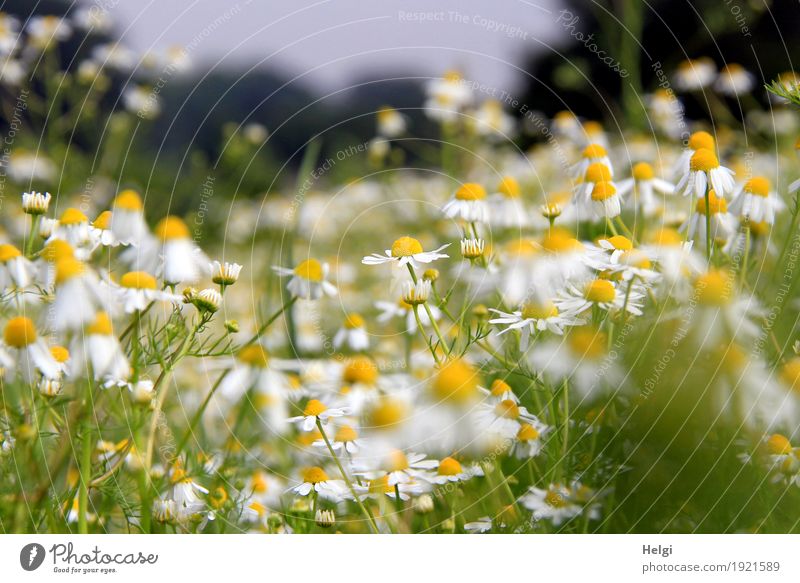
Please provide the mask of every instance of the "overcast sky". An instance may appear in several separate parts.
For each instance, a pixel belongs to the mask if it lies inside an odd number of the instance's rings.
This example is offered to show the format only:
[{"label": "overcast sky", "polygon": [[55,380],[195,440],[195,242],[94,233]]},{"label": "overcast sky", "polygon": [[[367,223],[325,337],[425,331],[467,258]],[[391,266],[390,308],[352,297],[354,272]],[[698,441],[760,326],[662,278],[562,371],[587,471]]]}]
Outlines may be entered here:
[{"label": "overcast sky", "polygon": [[430,76],[438,75],[447,68],[460,68],[469,78],[506,90],[513,90],[525,55],[563,41],[564,29],[556,23],[559,0],[142,0],[94,0],[95,4],[107,8],[116,22],[124,44],[142,51],[177,45],[190,47],[191,59],[199,65],[239,66],[257,63],[303,77],[303,81],[323,91],[338,89],[363,76],[387,78],[397,73]]}]

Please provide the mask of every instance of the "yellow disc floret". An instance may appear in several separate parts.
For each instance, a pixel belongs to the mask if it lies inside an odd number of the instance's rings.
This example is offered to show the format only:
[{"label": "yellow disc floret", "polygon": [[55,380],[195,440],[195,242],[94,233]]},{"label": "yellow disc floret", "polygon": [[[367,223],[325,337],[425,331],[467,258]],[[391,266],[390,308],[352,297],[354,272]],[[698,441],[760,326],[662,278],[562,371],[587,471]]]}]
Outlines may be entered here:
[{"label": "yellow disc floret", "polygon": [[784,455],[792,453],[792,446],[788,438],[780,434],[772,434],[767,440],[766,445],[769,452],[773,455]]},{"label": "yellow disc floret", "polygon": [[698,131],[691,134],[688,143],[689,148],[696,151],[702,149],[711,150],[715,150],[715,140],[713,136],[707,132],[703,131]]},{"label": "yellow disc floret", "polygon": [[293,271],[294,275],[312,282],[320,283],[323,279],[324,271],[320,262],[315,259],[311,258],[305,260],[296,266]]},{"label": "yellow disc floret", "polygon": [[149,289],[153,290],[157,288],[157,283],[155,278],[151,275],[142,271],[127,272],[120,278],[120,285],[126,288],[145,289]]},{"label": "yellow disc floret", "polygon": [[646,181],[654,179],[654,171],[651,165],[645,162],[641,162],[634,165],[632,169],[632,175],[635,181]]},{"label": "yellow disc floret", "polygon": [[[710,190],[708,194],[708,207],[710,214],[727,213],[727,201],[723,198],[717,196],[715,190]],[[706,198],[700,198],[696,204],[696,213],[706,215]]]},{"label": "yellow disc floret", "polygon": [[56,275],[55,280],[57,284],[62,284],[70,280],[83,274],[86,268],[84,263],[72,257],[66,257],[59,260],[56,264]]},{"label": "yellow disc floret", "polygon": [[521,310],[521,316],[525,319],[545,319],[559,315],[558,309],[552,301],[547,300],[543,302],[538,302],[528,301],[523,304]]},{"label": "yellow disc floret", "polygon": [[699,303],[709,306],[723,306],[728,304],[731,300],[734,281],[730,273],[724,270],[715,270],[700,276],[696,279],[694,287]]},{"label": "yellow disc floret", "polygon": [[322,468],[315,466],[303,468],[301,474],[303,482],[314,484],[324,482],[330,479]]},{"label": "yellow disc floret", "polygon": [[533,441],[539,438],[540,433],[536,428],[529,424],[523,423],[520,428],[517,434],[517,440],[522,441]]},{"label": "yellow disc floret", "polygon": [[4,263],[21,256],[21,252],[14,245],[8,244],[2,244],[0,247],[0,263]]},{"label": "yellow disc floret", "polygon": [[143,210],[143,203],[141,197],[137,191],[130,189],[126,189],[119,193],[113,203],[113,208],[129,211],[139,211]]},{"label": "yellow disc floret", "polygon": [[322,402],[316,399],[310,399],[307,403],[302,414],[307,417],[314,416],[318,416],[325,412],[327,408]]},{"label": "yellow disc floret", "polygon": [[414,238],[405,236],[397,239],[391,246],[391,253],[392,257],[409,257],[423,252],[423,248],[420,242]]},{"label": "yellow disc floret", "polygon": [[346,316],[344,324],[345,328],[350,329],[354,329],[363,328],[365,324],[363,317],[359,314],[355,313],[351,313]]},{"label": "yellow disc floret", "polygon": [[602,163],[597,162],[589,165],[586,170],[584,176],[584,181],[594,183],[607,182],[612,180],[611,172],[608,166]]},{"label": "yellow disc floret", "polygon": [[455,459],[451,457],[445,457],[440,461],[438,470],[438,474],[444,476],[456,476],[462,473],[463,471],[461,464]]},{"label": "yellow disc floret", "polygon": [[113,333],[112,321],[108,314],[104,312],[99,312],[96,316],[94,322],[87,327],[86,333],[92,335],[112,335]]},{"label": "yellow disc floret", "polygon": [[719,167],[719,162],[714,152],[711,150],[703,148],[695,151],[690,160],[690,170],[698,172],[696,171],[706,172],[715,169]]},{"label": "yellow disc floret", "polygon": [[481,200],[486,197],[486,191],[482,185],[475,183],[465,183],[458,188],[455,194],[455,199],[470,201]]},{"label": "yellow disc floret", "polygon": [[521,190],[519,184],[516,179],[510,176],[503,177],[498,186],[498,192],[510,199],[519,198]]},{"label": "yellow disc floret", "polygon": [[498,402],[494,409],[494,412],[497,417],[510,419],[514,420],[518,418],[520,414],[519,406],[512,400],[508,399]]},{"label": "yellow disc floret", "polygon": [[345,366],[343,373],[343,381],[346,383],[358,383],[370,385],[375,383],[378,377],[378,370],[373,360],[365,356],[358,356],[349,360]]},{"label": "yellow disc floret", "polygon": [[62,346],[57,345],[50,347],[50,352],[53,357],[57,362],[62,363],[66,362],[69,358],[69,353],[68,349]]},{"label": "yellow disc floret", "polygon": [[595,279],[587,284],[584,290],[584,296],[588,301],[598,303],[608,303],[613,301],[616,297],[616,291],[614,286],[610,281],[602,279]]},{"label": "yellow disc floret", "polygon": [[247,365],[257,368],[266,368],[269,360],[269,356],[265,348],[260,345],[255,344],[242,348],[237,355],[238,360]]},{"label": "yellow disc floret", "polygon": [[607,156],[606,148],[599,144],[590,144],[583,149],[582,156],[584,158],[594,159],[603,158]]},{"label": "yellow disc floret", "polygon": [[70,226],[77,225],[83,223],[88,223],[88,217],[78,209],[70,207],[63,212],[59,221],[61,225]]},{"label": "yellow disc floret", "polygon": [[181,218],[174,216],[165,216],[156,226],[154,232],[159,239],[164,242],[172,240],[186,239],[190,239],[190,233],[186,224]]},{"label": "yellow disc floret", "polygon": [[762,197],[768,197],[771,186],[770,182],[766,177],[757,176],[759,177],[754,177],[747,181],[744,187],[744,191]]},{"label": "yellow disc floret", "polygon": [[402,401],[395,399],[384,397],[371,408],[369,416],[369,425],[375,428],[386,429],[398,424],[404,420],[407,412],[407,407]]},{"label": "yellow disc floret", "polygon": [[574,328],[568,337],[569,346],[578,356],[593,359],[598,359],[606,354],[607,338],[606,334],[590,327]]},{"label": "yellow disc floret", "polygon": [[463,359],[454,359],[442,366],[432,381],[431,388],[435,396],[439,399],[464,403],[472,400],[477,395],[479,379],[478,373],[474,367]]},{"label": "yellow disc floret", "polygon": [[7,323],[4,332],[4,340],[7,345],[14,348],[23,348],[35,342],[37,338],[37,334],[35,326],[32,320],[26,317],[21,316],[10,319]]},{"label": "yellow disc floret", "polygon": [[102,230],[109,230],[111,226],[112,212],[107,210],[99,214],[93,222],[92,225],[94,228]]}]

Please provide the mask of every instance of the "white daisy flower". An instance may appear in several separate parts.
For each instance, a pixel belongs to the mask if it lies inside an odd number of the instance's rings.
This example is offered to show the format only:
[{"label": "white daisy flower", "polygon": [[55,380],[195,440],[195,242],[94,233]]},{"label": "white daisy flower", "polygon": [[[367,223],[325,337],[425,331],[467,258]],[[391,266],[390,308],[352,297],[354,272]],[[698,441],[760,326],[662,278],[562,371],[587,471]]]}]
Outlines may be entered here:
[{"label": "white daisy flower", "polygon": [[384,106],[379,109],[376,116],[377,120],[377,133],[387,138],[396,138],[406,133],[407,129],[407,118],[395,109],[388,106]]},{"label": "white daisy flower", "polygon": [[[344,452],[351,456],[358,454],[363,446],[356,429],[350,425],[343,424],[338,426],[330,441],[330,445],[336,454],[339,455]],[[319,439],[311,445],[327,451],[327,445],[323,439]]]},{"label": "white daisy flower", "polygon": [[126,384],[131,372],[131,367],[117,337],[114,333],[111,319],[107,313],[99,312],[94,317],[94,321],[84,330],[82,335],[75,337],[71,346],[71,359],[70,376],[77,378],[85,377],[91,370],[95,379],[99,381],[103,381],[105,386],[120,386]]},{"label": "white daisy flower", "polygon": [[588,168],[591,164],[598,163],[603,165],[608,168],[610,177],[613,178],[613,168],[605,147],[599,144],[589,144],[583,150],[581,154],[581,158],[579,162],[572,166],[571,173],[574,178],[580,178],[584,176]]},{"label": "white daisy flower", "polygon": [[[405,327],[404,331],[410,334],[414,334],[417,329],[417,321],[413,310],[413,306],[401,299],[397,302],[379,301],[375,302],[375,306],[381,313],[377,316],[376,320],[381,323],[387,322],[394,318],[405,319]],[[431,322],[426,310],[418,310],[419,320],[423,327],[431,326]],[[437,321],[441,319],[442,315],[441,311],[434,305],[428,305],[433,317]]]},{"label": "white daisy flower", "polygon": [[290,488],[290,491],[301,496],[308,496],[313,491],[321,498],[333,502],[340,502],[350,497],[347,487],[343,480],[330,479],[327,474],[321,467],[316,466],[312,466],[301,469],[299,480],[300,483]]},{"label": "white daisy flower", "polygon": [[707,57],[702,57],[694,60],[688,59],[680,63],[675,73],[675,77],[674,81],[676,88],[682,91],[694,91],[701,90],[711,85],[714,81],[717,75],[717,69],[713,60]]},{"label": "white daisy flower", "polygon": [[22,253],[14,246],[10,244],[0,244],[0,290],[7,291],[14,289],[21,290],[29,286],[33,281],[36,274],[36,269],[32,262],[22,255]]},{"label": "white daisy flower", "polygon": [[54,357],[42,338],[40,338],[32,321],[26,317],[20,316],[9,319],[6,324],[3,335],[4,343],[11,357],[11,362],[3,362],[5,366],[13,366],[27,383],[33,383],[40,375],[49,379],[59,379],[61,370],[60,364]]},{"label": "white daisy flower", "polygon": [[307,432],[311,431],[315,428],[318,421],[324,424],[330,419],[347,415],[350,412],[345,408],[329,408],[320,401],[316,399],[310,399],[305,406],[302,415],[288,418],[287,421],[291,423],[296,423],[302,430]]},{"label": "white daisy flower", "polygon": [[26,214],[35,215],[41,215],[47,213],[51,199],[51,194],[48,192],[42,193],[34,191],[22,193],[22,209]]},{"label": "white daisy flower", "polygon": [[771,185],[767,178],[758,176],[749,179],[737,193],[730,205],[730,212],[741,217],[746,217],[751,221],[758,223],[765,222],[771,225],[774,224],[776,211],[781,211],[787,207],[777,193],[771,191]]},{"label": "white daisy flower", "polygon": [[458,218],[467,222],[471,222],[488,223],[490,215],[489,207],[486,201],[486,191],[482,185],[475,183],[463,183],[455,192],[453,196],[442,208],[442,212],[449,218]]},{"label": "white daisy flower", "polygon": [[427,264],[439,259],[450,257],[446,254],[440,252],[450,245],[448,244],[444,245],[433,251],[425,252],[420,242],[412,237],[405,236],[396,240],[392,245],[391,249],[384,250],[385,255],[381,255],[376,253],[366,256],[362,259],[362,263],[366,265],[376,265],[393,262],[397,262],[401,266],[409,264],[414,268],[418,268],[420,264]]},{"label": "white daisy flower", "polygon": [[755,77],[743,67],[736,63],[729,63],[722,67],[714,84],[715,90],[723,95],[733,97],[749,93],[754,89],[755,83]]},{"label": "white daisy flower", "polygon": [[495,193],[489,197],[489,217],[491,225],[502,228],[521,228],[529,225],[531,221],[521,198],[521,190],[518,181],[510,176],[504,176],[498,185]]},{"label": "white daisy flower", "polygon": [[690,165],[691,159],[695,152],[702,149],[710,150],[712,152],[716,151],[716,143],[715,139],[710,133],[703,131],[698,131],[691,134],[688,140],[687,148],[683,150],[673,166],[672,173],[674,181],[678,180],[690,171]]},{"label": "white daisy flower", "polygon": [[148,229],[144,216],[144,206],[141,197],[137,191],[129,189],[121,192],[116,196],[113,202],[110,228],[117,240],[124,245],[137,245],[143,242],[148,233]]},{"label": "white daisy flower", "polygon": [[111,289],[113,294],[117,296],[123,307],[126,314],[144,310],[150,303],[158,301],[163,302],[169,302],[179,306],[183,301],[183,296],[158,289],[157,281],[153,276],[145,272],[138,271],[125,273],[120,279],[119,285],[112,285]]},{"label": "white daisy flower", "polygon": [[679,232],[686,232],[689,240],[700,241],[705,246],[707,239],[707,205],[709,210],[712,242],[717,241],[724,242],[728,240],[737,228],[737,221],[728,211],[727,201],[723,198],[717,196],[716,191],[712,190],[708,192],[708,206],[704,195],[697,199],[695,210],[681,226]]},{"label": "white daisy flower", "polygon": [[369,347],[369,337],[365,327],[364,319],[359,314],[351,313],[346,316],[343,327],[339,329],[334,337],[333,342],[334,348],[339,349],[346,345],[350,350],[358,352],[365,350]]},{"label": "white daisy flower", "polygon": [[445,457],[438,462],[438,466],[436,470],[436,474],[428,478],[432,483],[441,485],[453,482],[463,482],[477,476],[482,476],[485,474],[478,464],[472,464],[465,467],[457,460],[452,457]]},{"label": "white daisy flower", "polygon": [[97,312],[107,310],[109,303],[109,297],[96,274],[84,263],[74,258],[67,257],[59,260],[56,264],[55,285],[55,298],[52,304],[52,311],[55,331],[77,330],[93,320]]},{"label": "white daisy flower", "polygon": [[338,292],[337,288],[327,280],[330,266],[326,263],[321,263],[315,259],[310,258],[303,261],[293,269],[273,265],[273,270],[281,276],[291,276],[286,288],[291,293],[292,297],[309,300],[316,300],[324,296],[336,296]]},{"label": "white daisy flower", "polygon": [[552,301],[541,301],[530,299],[522,304],[519,310],[509,313],[494,309],[489,309],[500,317],[489,320],[490,324],[508,325],[496,335],[500,336],[514,330],[520,330],[521,335],[520,342],[520,350],[524,352],[528,346],[531,335],[547,330],[558,335],[563,335],[565,327],[579,325],[583,323],[581,319],[575,317],[575,314],[569,313],[562,314]]},{"label": "white daisy flower", "polygon": [[510,452],[520,459],[534,458],[540,454],[544,446],[544,439],[553,428],[546,425],[537,419],[531,423],[525,422],[521,423],[519,430],[514,437]]},{"label": "white daisy flower", "polygon": [[641,161],[632,167],[632,176],[617,183],[617,191],[625,200],[625,206],[650,217],[657,215],[663,209],[663,204],[657,195],[665,196],[675,193],[675,186],[663,179],[656,177],[651,165]]},{"label": "white daisy flower", "polygon": [[571,286],[561,293],[555,303],[560,311],[577,316],[596,306],[602,310],[615,312],[623,310],[632,315],[638,316],[642,315],[642,309],[644,294],[635,286],[618,286],[613,282],[606,279],[597,279],[587,282],[581,289]]},{"label": "white daisy flower", "polygon": [[697,198],[704,197],[707,189],[713,189],[719,197],[723,198],[727,195],[732,194],[735,188],[734,172],[726,167],[721,166],[716,156],[712,150],[704,149],[699,149],[692,154],[689,165],[689,170],[681,177],[676,186],[676,192],[684,196],[691,195]]}]

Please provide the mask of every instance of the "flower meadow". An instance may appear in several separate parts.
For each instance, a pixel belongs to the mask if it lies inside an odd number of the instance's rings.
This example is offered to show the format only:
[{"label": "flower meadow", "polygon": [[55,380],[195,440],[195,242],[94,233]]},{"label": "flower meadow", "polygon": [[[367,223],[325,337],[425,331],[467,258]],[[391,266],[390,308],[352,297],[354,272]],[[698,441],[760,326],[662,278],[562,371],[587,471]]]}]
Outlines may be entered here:
[{"label": "flower meadow", "polygon": [[[124,90],[110,115],[100,106],[108,80],[140,57],[105,44],[68,71],[58,70],[58,43],[95,22],[84,13],[73,18],[37,17],[25,23],[0,15],[3,103],[7,116],[0,222],[0,531],[7,533],[463,533],[798,532],[800,519],[800,348],[797,331],[800,246],[799,76],[788,72],[771,86],[769,110],[750,111],[759,123],[687,119],[680,100],[699,91],[730,98],[765,89],[741,66],[689,60],[669,75],[674,86],[647,94],[648,130],[583,119],[566,110],[551,118],[487,98],[463,73],[452,71],[420,83],[426,100],[418,104],[440,135],[419,138],[408,112],[388,106],[374,113],[374,138],[330,152],[322,134],[309,140],[289,181],[262,185],[260,198],[234,197],[211,168],[188,177],[195,207],[186,212],[171,207],[165,181],[117,174],[137,125],[159,123],[160,103],[153,78]],[[240,129],[233,155],[246,159],[270,132],[253,124]],[[184,65],[180,51],[159,57],[175,71]],[[330,170],[347,163],[354,173],[345,181]],[[529,148],[519,148],[521,134],[537,137]],[[214,224],[198,232],[200,215]]]}]

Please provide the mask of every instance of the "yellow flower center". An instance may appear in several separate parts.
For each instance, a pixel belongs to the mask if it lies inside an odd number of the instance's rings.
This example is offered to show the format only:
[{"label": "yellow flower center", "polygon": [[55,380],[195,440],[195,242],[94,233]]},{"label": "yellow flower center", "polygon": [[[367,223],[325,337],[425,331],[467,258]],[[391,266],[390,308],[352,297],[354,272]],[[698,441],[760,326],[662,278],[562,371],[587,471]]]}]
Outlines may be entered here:
[{"label": "yellow flower center", "polygon": [[706,172],[715,169],[719,167],[719,162],[715,154],[712,150],[703,148],[695,151],[690,160],[690,169],[693,171],[699,171]]},{"label": "yellow flower center", "polygon": [[699,131],[692,134],[689,139],[688,144],[689,148],[696,151],[702,149],[711,150],[715,150],[715,140],[713,136],[707,132],[703,131]]},{"label": "yellow flower center", "polygon": [[582,154],[583,158],[594,159],[606,157],[607,153],[605,149],[602,145],[598,144],[590,144],[584,149]]},{"label": "yellow flower center", "polygon": [[518,181],[510,176],[505,176],[500,182],[498,186],[498,191],[507,198],[514,199],[519,198],[521,190]]},{"label": "yellow flower center", "polygon": [[781,379],[793,390],[800,393],[800,357],[794,357],[785,364],[782,368],[780,374]]},{"label": "yellow flower center", "polygon": [[62,346],[50,346],[50,352],[53,357],[57,362],[62,363],[66,362],[69,358],[69,353],[68,349]]},{"label": "yellow flower center", "polygon": [[370,410],[369,422],[370,426],[380,429],[387,429],[402,422],[406,415],[407,410],[403,402],[395,399],[387,398],[383,398]]},{"label": "yellow flower center", "polygon": [[14,245],[8,244],[2,244],[0,247],[0,262],[4,263],[10,260],[21,256],[21,252]]},{"label": "yellow flower center", "polygon": [[610,198],[616,194],[616,188],[613,183],[609,182],[600,182],[595,185],[592,191],[591,198],[595,201],[602,201],[606,200]]},{"label": "yellow flower center", "polygon": [[102,230],[107,230],[110,228],[112,215],[111,211],[104,211],[99,214],[92,224],[96,228]]},{"label": "yellow flower center", "polygon": [[351,383],[374,384],[378,377],[378,369],[374,362],[369,357],[362,356],[356,357],[349,360],[346,365],[343,372],[343,381],[346,383]]},{"label": "yellow flower center", "polygon": [[459,200],[475,201],[484,199],[486,196],[486,191],[480,184],[474,183],[465,183],[458,188],[455,194],[455,198]]},{"label": "yellow flower center", "polygon": [[98,312],[93,323],[87,327],[86,332],[91,335],[112,335],[113,331],[112,322],[108,314],[104,312]]},{"label": "yellow flower center", "polygon": [[683,238],[677,230],[670,228],[663,228],[653,233],[650,239],[655,244],[661,246],[676,246],[683,243]]},{"label": "yellow flower center", "polygon": [[303,469],[301,473],[303,482],[315,484],[329,480],[329,478],[325,472],[321,467],[314,466]]},{"label": "yellow flower center", "polygon": [[351,313],[346,316],[344,324],[345,328],[352,329],[363,328],[365,324],[364,320],[362,316],[356,313]]},{"label": "yellow flower center", "polygon": [[79,224],[84,223],[88,223],[88,219],[86,215],[79,210],[71,207],[72,208],[68,208],[63,212],[59,221],[63,225],[70,226]]},{"label": "yellow flower center", "polygon": [[462,78],[461,74],[455,70],[449,70],[444,73],[443,78],[445,80],[452,83],[460,82]]},{"label": "yellow flower center", "polygon": [[72,257],[66,257],[59,260],[56,264],[56,275],[55,279],[57,284],[61,284],[75,277],[82,275],[85,271],[85,265],[80,261]]},{"label": "yellow flower center", "polygon": [[536,428],[529,424],[523,423],[520,428],[517,434],[517,440],[522,441],[533,441],[539,438],[539,432]]},{"label": "yellow flower center", "polygon": [[265,493],[268,489],[268,483],[265,474],[262,472],[256,472],[251,479],[251,487],[254,493]]},{"label": "yellow flower center", "polygon": [[[709,200],[709,204],[710,214],[727,213],[727,201],[723,198],[717,196],[714,190],[710,190],[708,198]],[[696,204],[696,212],[699,214],[706,214],[706,201],[704,197],[703,198],[699,198]]]},{"label": "yellow flower center", "polygon": [[792,452],[792,446],[788,438],[780,434],[773,434],[768,439],[766,444],[769,452],[774,455],[785,455]]},{"label": "yellow flower center", "polygon": [[409,468],[409,463],[406,455],[400,450],[394,450],[388,455],[387,466],[387,471],[392,472],[403,471]]},{"label": "yellow flower center", "polygon": [[703,275],[699,276],[695,282],[694,288],[700,303],[709,306],[722,306],[728,304],[732,298],[733,279],[727,271],[719,270],[715,270]]},{"label": "yellow flower center", "polygon": [[333,439],[338,442],[350,442],[355,441],[358,437],[356,430],[352,427],[348,425],[342,425],[337,431]]},{"label": "yellow flower center", "polygon": [[612,283],[603,279],[597,279],[588,283],[584,290],[584,296],[588,301],[598,303],[605,303],[612,302],[616,296],[616,291]]},{"label": "yellow flower center", "polygon": [[765,197],[769,196],[770,187],[770,183],[768,179],[764,177],[754,177],[747,181],[744,187],[744,191],[758,196]]},{"label": "yellow flower center", "polygon": [[154,231],[157,237],[164,242],[172,240],[186,239],[190,239],[190,232],[185,222],[177,216],[166,216],[157,224]]},{"label": "yellow flower center", "polygon": [[130,189],[126,189],[118,194],[113,203],[113,207],[116,208],[128,211],[141,211],[143,208],[143,203],[141,197],[137,191]]},{"label": "yellow flower center", "polygon": [[69,258],[73,257],[74,253],[72,246],[66,241],[59,239],[55,239],[46,244],[42,252],[42,256],[47,262],[55,263],[64,258]]},{"label": "yellow flower center", "polygon": [[266,368],[269,360],[269,356],[265,348],[262,346],[255,344],[242,348],[237,355],[239,361],[246,365],[258,368]]},{"label": "yellow flower center", "polygon": [[303,415],[307,417],[314,416],[318,416],[327,410],[327,407],[320,401],[316,399],[310,399],[306,405],[304,410]]},{"label": "yellow flower center", "polygon": [[305,260],[296,266],[293,272],[297,277],[300,277],[309,281],[318,283],[323,281],[323,269],[321,263],[315,259],[311,258]]},{"label": "yellow flower center", "polygon": [[544,500],[546,504],[554,508],[562,508],[566,506],[566,502],[561,494],[555,490],[551,489],[546,493]]},{"label": "yellow flower center", "polygon": [[369,492],[372,494],[384,494],[393,491],[393,488],[389,485],[388,480],[388,474],[383,476],[369,481]]},{"label": "yellow flower center", "polygon": [[620,235],[616,235],[606,239],[616,250],[629,251],[633,249],[633,244],[630,239],[624,236]]},{"label": "yellow flower center", "polygon": [[438,474],[444,476],[455,476],[460,474],[463,472],[461,464],[458,461],[451,457],[446,457],[440,461],[438,470]]},{"label": "yellow flower center", "polygon": [[536,302],[525,302],[522,307],[521,312],[522,317],[526,319],[546,319],[552,317],[557,316],[559,312],[557,308],[553,302],[548,300],[542,303]]},{"label": "yellow flower center", "polygon": [[35,326],[32,320],[26,317],[20,317],[11,318],[7,323],[4,332],[4,340],[7,345],[14,348],[23,348],[35,342],[37,338],[37,334]]},{"label": "yellow flower center", "polygon": [[607,338],[606,334],[591,328],[575,328],[568,336],[569,345],[575,354],[581,357],[585,357],[597,360],[606,354]]},{"label": "yellow flower center", "polygon": [[399,238],[392,244],[391,251],[392,257],[408,257],[423,252],[423,248],[420,242],[414,238],[405,236]]},{"label": "yellow flower center", "polygon": [[580,251],[583,248],[581,242],[571,236],[568,232],[561,229],[553,229],[546,235],[542,241],[542,247],[547,251],[555,253]]},{"label": "yellow flower center", "polygon": [[462,359],[454,359],[443,365],[433,380],[431,387],[435,396],[442,400],[448,400],[463,403],[471,400],[477,395],[479,379],[478,374],[474,367]]},{"label": "yellow flower center", "polygon": [[755,237],[761,237],[765,236],[769,233],[770,229],[769,223],[765,221],[759,222],[754,222],[749,222],[749,227],[751,234]]},{"label": "yellow flower center", "polygon": [[508,393],[512,392],[511,387],[504,380],[500,379],[495,379],[492,383],[490,390],[491,394],[498,397]]},{"label": "yellow flower center", "polygon": [[612,179],[610,170],[607,165],[597,162],[589,165],[586,170],[584,176],[584,181],[594,183],[607,182]]},{"label": "yellow flower center", "polygon": [[632,169],[632,174],[633,178],[637,181],[643,181],[652,180],[654,177],[654,171],[651,165],[645,162],[641,162],[634,165]]},{"label": "yellow flower center", "polygon": [[520,414],[519,406],[513,401],[509,399],[507,399],[498,403],[495,407],[494,412],[496,416],[513,420],[518,418]]},{"label": "yellow flower center", "polygon": [[120,280],[120,285],[125,288],[146,289],[157,289],[157,284],[156,279],[151,275],[145,272],[139,271],[125,273]]}]

